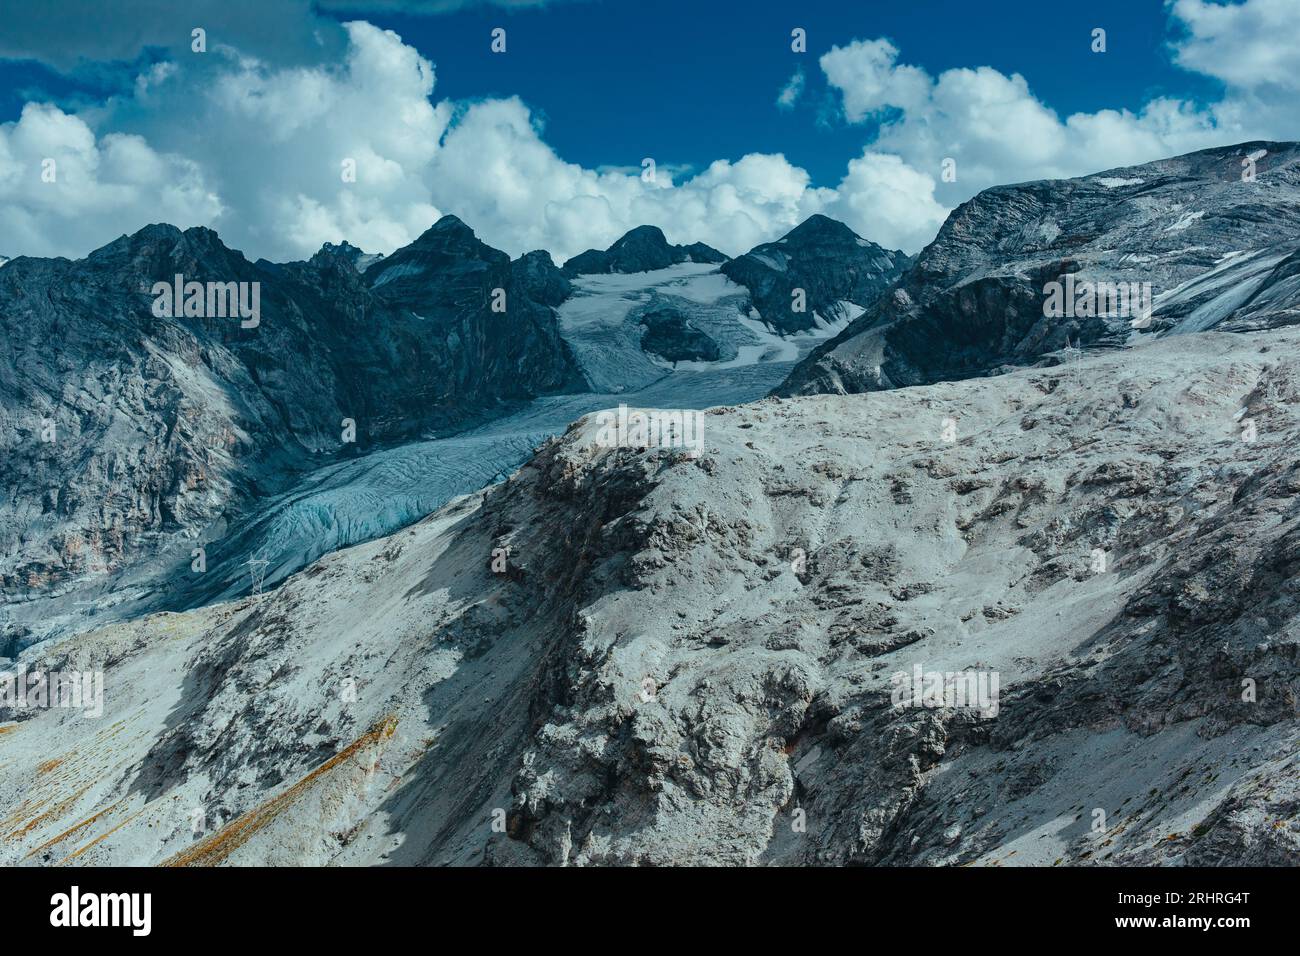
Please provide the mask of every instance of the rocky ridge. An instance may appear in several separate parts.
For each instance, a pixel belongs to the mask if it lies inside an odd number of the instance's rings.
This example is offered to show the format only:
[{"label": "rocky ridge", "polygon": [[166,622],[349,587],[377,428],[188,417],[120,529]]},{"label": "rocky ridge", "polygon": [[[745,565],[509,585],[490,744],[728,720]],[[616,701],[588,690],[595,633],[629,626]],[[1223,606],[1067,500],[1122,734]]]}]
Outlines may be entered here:
[{"label": "rocky ridge", "polygon": [[[853,317],[845,314],[844,302],[867,308],[898,279],[911,261],[903,252],[887,250],[857,235],[845,224],[821,215],[814,215],[774,242],[759,245],[746,254],[724,264],[720,269],[727,277],[749,289],[753,306],[763,321],[779,332],[788,334],[815,328],[819,320],[828,325]],[[795,290],[802,290],[802,300],[796,309]]]},{"label": "rocky ridge", "polygon": [[[1167,335],[1214,329],[1254,329],[1293,324],[1300,312],[1296,265],[1300,242],[1300,144],[1255,142],[1204,151],[1083,177],[991,188],[959,206],[897,284],[836,338],[809,355],[778,391],[782,395],[871,391],[996,373],[1004,368],[1058,360],[1062,348],[1116,347],[1133,335]],[[1147,318],[1117,309],[1113,315],[1045,314],[1048,283],[1148,283],[1154,307]]]},{"label": "rocky ridge", "polygon": [[722,263],[728,259],[725,255],[703,243],[684,245],[669,244],[661,229],[655,226],[645,225],[632,229],[605,250],[588,250],[566,261],[563,268],[564,274],[570,277],[587,274],[626,273],[653,271],[686,262],[703,263]]}]

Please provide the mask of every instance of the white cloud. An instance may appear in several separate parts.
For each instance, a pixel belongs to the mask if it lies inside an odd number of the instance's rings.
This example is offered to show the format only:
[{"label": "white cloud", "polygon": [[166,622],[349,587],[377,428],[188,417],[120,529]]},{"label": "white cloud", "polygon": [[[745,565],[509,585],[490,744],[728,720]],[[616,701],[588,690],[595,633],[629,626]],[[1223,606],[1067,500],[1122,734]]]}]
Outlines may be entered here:
[{"label": "white cloud", "polygon": [[1248,88],[1272,85],[1292,91],[1300,90],[1300,9],[1294,0],[1251,0],[1247,3],[1226,5],[1198,0],[1175,0],[1173,13],[1190,35],[1176,47],[1176,61],[1182,66],[1220,79],[1232,86]]},{"label": "white cloud", "polygon": [[[547,144],[535,114],[517,97],[457,103],[435,100],[434,66],[394,33],[359,21],[338,27],[339,55],[273,62],[212,35],[207,55],[179,54],[144,71],[129,92],[72,116],[52,106],[29,105],[20,120],[0,126],[0,233],[8,236],[4,253],[77,255],[150,221],[213,225],[233,247],[271,259],[304,258],[326,241],[348,240],[371,252],[387,252],[415,238],[442,213],[457,213],[490,243],[513,254],[544,247],[561,260],[590,247],[602,247],[643,222],[661,226],[672,242],[704,241],[732,255],[774,238],[817,211],[838,216],[866,238],[913,253],[932,237],[950,207],[992,184],[1087,173],[1232,141],[1296,136],[1296,111],[1276,90],[1289,81],[1296,29],[1277,17],[1278,0],[1254,0],[1229,7],[1179,0],[1170,9],[1188,33],[1174,52],[1179,63],[1220,76],[1229,86],[1222,100],[1207,107],[1169,98],[1151,100],[1136,112],[1112,109],[1061,117],[1035,97],[1024,77],[985,67],[949,69],[937,75],[899,61],[900,52],[884,38],[836,46],[819,60],[830,86],[841,94],[845,118],[873,131],[835,188],[819,187],[782,155],[756,154],[715,162],[690,177],[662,156],[655,182],[643,182],[639,169],[587,168],[565,161]],[[40,160],[55,155],[61,172],[57,190],[39,182]],[[781,92],[780,105],[794,104],[808,79],[799,70]],[[355,160],[357,182],[343,182],[341,163]],[[946,158],[956,161],[957,182],[941,180]],[[252,17],[256,7],[241,1],[230,8]]]},{"label": "white cloud", "polygon": [[158,152],[139,136],[111,132],[98,138],[84,120],[50,105],[26,104],[18,120],[0,125],[0,231],[7,255],[80,255],[126,231],[157,221],[180,221],[188,224],[212,221],[221,211],[221,202],[209,187],[199,166],[182,156]]},{"label": "white cloud", "polygon": [[859,122],[889,107],[915,109],[923,103],[931,84],[929,76],[919,68],[896,64],[899,50],[887,40],[878,39],[869,41],[854,41],[844,48],[834,47],[820,58],[819,63],[830,85],[842,92],[845,115],[850,122]]},{"label": "white cloud", "polygon": [[843,221],[860,234],[887,248],[916,252],[933,238],[949,212],[934,196],[936,184],[933,178],[906,165],[898,156],[868,151],[849,163],[848,171],[826,213]]},{"label": "white cloud", "polygon": [[[899,62],[899,50],[886,39],[858,40],[825,53],[819,61],[829,85],[840,94],[844,117],[851,123],[875,123],[865,159],[885,153],[900,160],[891,168],[874,161],[866,168],[851,169],[836,208],[857,208],[861,216],[897,178],[896,195],[908,195],[929,179],[938,203],[951,207],[990,185],[1075,176],[1243,140],[1297,137],[1300,127],[1293,96],[1277,96],[1277,87],[1300,89],[1300,35],[1294,0],[1254,0],[1226,6],[1195,0],[1176,0],[1171,11],[1188,33],[1173,51],[1179,64],[1223,79],[1228,87],[1222,99],[1206,106],[1163,96],[1146,102],[1136,112],[1124,109],[1073,114],[1063,119],[1034,95],[1024,77],[986,67],[949,69],[934,77],[922,68]],[[934,232],[935,209],[924,201],[910,204],[884,202],[871,211],[879,220],[878,233],[915,237]],[[946,160],[952,160],[957,180],[944,183],[941,173]]]},{"label": "white cloud", "polygon": [[[212,224],[227,243],[253,256],[281,259],[309,256],[324,242],[346,239],[369,251],[387,252],[414,239],[443,213],[455,212],[486,241],[513,254],[544,247],[561,260],[592,246],[604,247],[634,225],[659,224],[674,242],[704,241],[735,254],[787,230],[834,199],[834,190],[812,188],[807,174],[779,155],[748,155],[734,162],[717,161],[693,177],[676,184],[670,164],[660,165],[655,182],[644,182],[638,170],[597,172],[560,159],[545,141],[528,107],[516,97],[459,104],[431,102],[436,79],[432,65],[392,32],[355,21],[345,25],[349,42],[340,64],[278,68],[225,47],[167,68],[153,68],[128,97],[116,98],[88,118],[108,127],[130,131],[139,143],[181,162],[220,202],[173,208],[168,216],[122,204],[92,243],[86,232],[54,230],[49,242],[73,256],[148,221],[168,217],[178,225]],[[341,162],[356,161],[356,182],[343,182]],[[86,121],[70,117],[91,138]]]},{"label": "white cloud", "polygon": [[455,120],[428,172],[439,202],[474,226],[484,240],[514,254],[543,247],[562,259],[591,247],[605,247],[631,227],[644,223],[660,225],[673,242],[703,241],[731,253],[743,251],[819,211],[832,191],[812,189],[807,173],[780,156],[750,154],[736,162],[716,161],[696,176],[676,185],[661,166],[653,183],[644,182],[638,173],[596,172],[562,161],[542,139],[526,106],[517,98],[476,102]]},{"label": "white cloud", "polygon": [[1138,113],[1117,109],[1075,114],[1064,120],[1035,97],[1020,74],[1006,75],[990,67],[949,69],[934,78],[921,69],[897,62],[898,51],[886,41],[874,40],[834,48],[820,60],[829,83],[843,94],[845,117],[856,123],[873,117],[881,123],[870,143],[871,149],[896,155],[914,170],[939,178],[945,158],[955,160],[956,182],[938,184],[939,196],[950,206],[993,184],[1080,175],[1114,166],[1136,163],[1250,136],[1244,127],[1222,122],[1223,118],[1178,100],[1158,99],[1147,103]]},{"label": "white cloud", "polygon": [[778,95],[776,103],[779,109],[787,110],[792,109],[804,90],[806,77],[801,67],[791,77],[783,87]]}]

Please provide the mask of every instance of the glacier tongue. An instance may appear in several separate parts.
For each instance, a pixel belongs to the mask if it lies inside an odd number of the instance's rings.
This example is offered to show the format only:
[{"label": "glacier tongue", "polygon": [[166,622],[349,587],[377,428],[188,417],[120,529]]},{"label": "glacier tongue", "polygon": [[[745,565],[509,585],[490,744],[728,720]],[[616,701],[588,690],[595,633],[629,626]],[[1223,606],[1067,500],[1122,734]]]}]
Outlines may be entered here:
[{"label": "glacier tongue", "polygon": [[388,534],[427,515],[454,498],[477,490],[515,470],[546,438],[563,433],[571,423],[586,414],[623,403],[644,407],[693,409],[745,403],[760,398],[783,379],[793,365],[794,355],[786,361],[722,367],[716,370],[667,372],[657,381],[637,391],[539,398],[513,414],[457,436],[413,443],[319,470],[292,492],[274,500],[225,537],[201,589],[185,604],[195,606],[248,593],[251,583],[246,561],[257,554],[269,560],[264,586],[270,587],[331,551]]}]

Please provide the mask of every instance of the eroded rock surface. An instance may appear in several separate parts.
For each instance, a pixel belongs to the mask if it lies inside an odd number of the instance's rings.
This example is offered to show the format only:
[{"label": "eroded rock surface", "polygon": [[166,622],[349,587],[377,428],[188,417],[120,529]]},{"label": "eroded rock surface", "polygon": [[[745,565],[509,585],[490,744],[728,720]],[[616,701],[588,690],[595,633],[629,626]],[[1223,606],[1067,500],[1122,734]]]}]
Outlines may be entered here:
[{"label": "eroded rock surface", "polygon": [[[772,400],[706,413],[703,452],[598,448],[591,416],[545,446],[510,480],[459,500],[399,534],[326,556],[267,596],[126,623],[27,651],[24,666],[105,668],[105,716],[88,720],[71,711],[10,710],[0,730],[1,859],[7,863],[976,864],[1300,863],[1297,695],[1300,691],[1300,330],[1176,336],[1054,368],[872,394]],[[998,674],[995,714],[955,706],[895,706],[893,675],[924,671]]]}]

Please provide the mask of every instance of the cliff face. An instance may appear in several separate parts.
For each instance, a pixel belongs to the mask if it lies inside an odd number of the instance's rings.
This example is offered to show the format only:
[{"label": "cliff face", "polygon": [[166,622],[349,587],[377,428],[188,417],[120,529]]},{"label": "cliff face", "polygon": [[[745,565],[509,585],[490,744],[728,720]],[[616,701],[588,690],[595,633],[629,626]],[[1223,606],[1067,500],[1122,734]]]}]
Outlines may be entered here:
[{"label": "cliff face", "polygon": [[[863,396],[811,396],[706,412],[702,451],[602,447],[595,415],[544,446],[520,472],[392,536],[328,555],[268,595],[120,624],[29,650],[27,668],[106,668],[101,720],[48,710],[7,710],[0,806],[15,834],[0,850],[6,863],[349,864],[1300,864],[1297,724],[1300,551],[1300,330],[1169,337],[1127,352],[1086,355],[1070,366]],[[970,700],[914,690],[915,675],[983,675],[986,697]]]},{"label": "cliff face", "polygon": [[[1275,327],[1296,322],[1300,296],[1294,275],[1300,235],[1300,147],[1293,143],[1246,143],[1079,178],[991,188],[959,207],[894,288],[835,339],[813,352],[791,375],[778,394],[851,393],[958,379],[1033,363],[1066,347],[1104,347],[1125,342],[1130,336]],[[1147,285],[1151,295],[1151,314],[1145,318],[1120,309],[1108,316],[1083,302],[1088,286],[1098,283]],[[1048,316],[1048,284],[1068,281],[1075,292],[1071,306]]]},{"label": "cliff face", "polygon": [[[328,246],[306,263],[249,262],[208,230],[154,225],[115,241],[80,261],[17,258],[0,269],[0,485],[0,579],[10,600],[51,592],[84,575],[114,574],[135,558],[152,558],[169,549],[189,564],[189,541],[221,523],[226,512],[278,488],[305,467],[362,449],[470,422],[538,394],[583,388],[550,307],[562,278],[549,260],[516,263],[475,240],[467,227],[450,217],[364,275],[355,266],[368,263],[353,246]],[[172,283],[178,273],[188,282],[257,284],[259,313],[256,324],[236,316],[155,314],[154,283]],[[501,288],[504,311],[492,311],[492,291]]]}]

